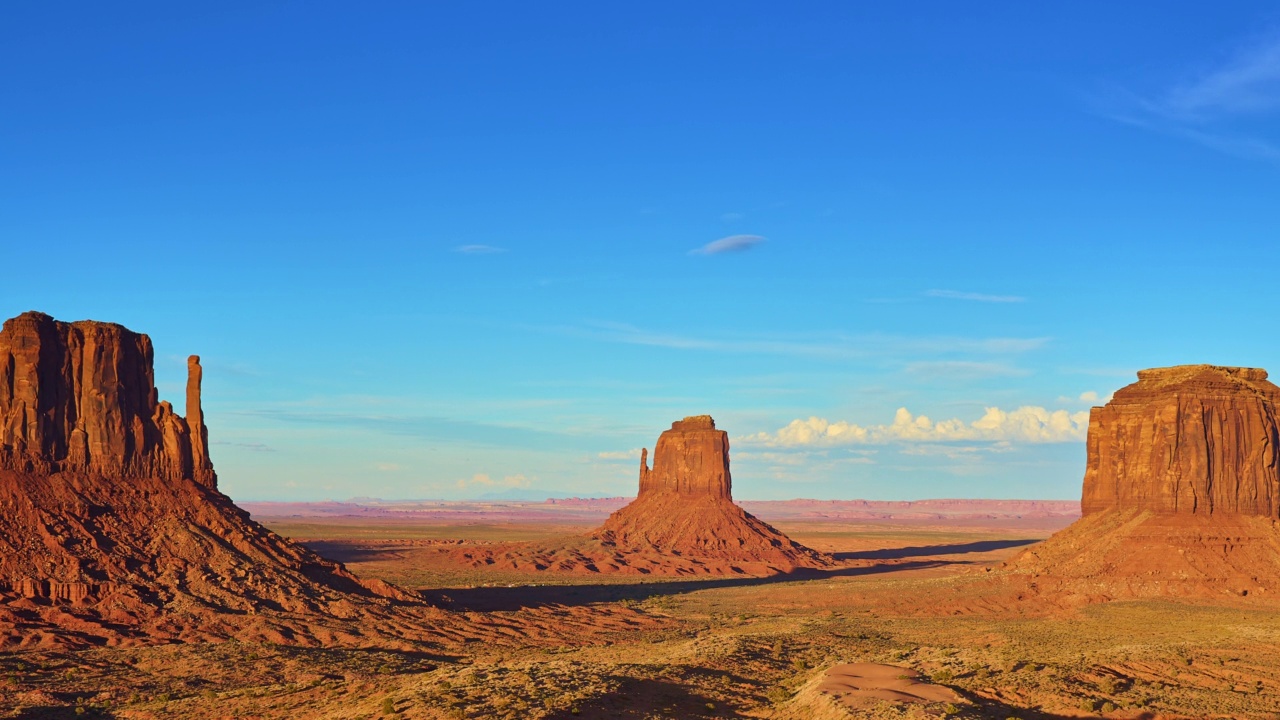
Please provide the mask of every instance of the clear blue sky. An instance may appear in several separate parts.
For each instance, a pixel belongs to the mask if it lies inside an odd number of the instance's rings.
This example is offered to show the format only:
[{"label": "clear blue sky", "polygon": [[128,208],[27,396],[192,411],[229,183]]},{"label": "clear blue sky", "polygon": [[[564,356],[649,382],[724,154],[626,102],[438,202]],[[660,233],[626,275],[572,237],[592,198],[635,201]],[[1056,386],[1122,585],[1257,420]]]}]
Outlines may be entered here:
[{"label": "clear blue sky", "polygon": [[206,358],[205,409],[222,486],[234,499],[453,498],[508,491],[619,495],[635,492],[637,451],[682,415],[711,413],[731,435],[738,498],[1077,497],[1085,460],[1079,414],[1149,366],[1204,362],[1279,368],[1277,331],[1280,206],[1280,10],[1272,3],[803,3],[291,3],[7,3],[0,11],[0,315],[38,309],[60,318],[113,320],[153,336],[161,395],[180,403],[186,354]]}]

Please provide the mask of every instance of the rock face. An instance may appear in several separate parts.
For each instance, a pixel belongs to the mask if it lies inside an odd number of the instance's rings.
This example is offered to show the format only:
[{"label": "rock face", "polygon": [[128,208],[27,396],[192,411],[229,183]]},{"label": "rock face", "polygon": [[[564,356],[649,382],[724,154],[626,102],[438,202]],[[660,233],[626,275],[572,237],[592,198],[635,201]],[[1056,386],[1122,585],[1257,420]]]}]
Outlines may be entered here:
[{"label": "rock face", "polygon": [[1280,388],[1267,380],[1266,370],[1208,365],[1187,365],[1139,371],[1139,381],[1120,390],[1106,406],[1092,409],[1087,442],[1087,464],[1082,496],[1082,510],[1086,515],[1109,509],[1131,509],[1200,514],[1229,513],[1277,518],[1280,514],[1280,461],[1277,410],[1280,405]]},{"label": "rock face", "polygon": [[212,639],[229,637],[318,644],[354,637],[348,619],[363,617],[379,628],[411,624],[392,617],[394,605],[413,604],[430,611],[413,596],[379,581],[366,581],[255,523],[217,490],[200,403],[201,368],[197,357],[189,359],[186,418],[176,415],[168,402],[158,401],[154,385],[151,339],[114,324],[91,322],[62,323],[37,312],[6,321],[0,334],[0,647]]},{"label": "rock face", "polygon": [[674,422],[671,429],[661,434],[655,447],[653,469],[649,469],[647,461],[647,449],[642,450],[640,470],[639,499],[650,495],[673,494],[695,497],[703,496],[731,500],[731,477],[729,469],[729,444],[727,432],[717,429],[711,416],[701,415]]},{"label": "rock face", "polygon": [[153,349],[149,338],[115,324],[86,321],[66,324],[38,312],[29,312],[5,322],[0,333],[0,468],[30,473],[77,472],[122,478],[154,477],[175,480],[192,480],[213,489],[217,480],[207,453],[207,434],[200,406],[201,369],[198,356],[189,358],[186,419],[176,414],[168,402],[158,401],[152,370]]},{"label": "rock face", "polygon": [[779,531],[746,512],[732,501],[728,435],[717,428],[709,415],[686,417],[661,434],[655,447],[652,470],[647,465],[647,450],[641,452],[640,487],[637,499],[612,515],[593,536],[605,545],[629,552],[644,552],[762,566],[777,570],[804,567],[816,567],[830,565],[830,559],[789,539]]},{"label": "rock face", "polygon": [[1031,547],[1005,564],[1012,573],[1000,579],[1023,593],[1061,604],[1079,604],[1116,599],[1166,596],[1280,600],[1280,518],[1280,473],[1277,466],[1277,406],[1280,402],[1280,388],[1268,381],[1265,370],[1207,365],[1187,365],[1139,371],[1139,381],[1118,391],[1109,404],[1092,410],[1087,443],[1087,464],[1082,493],[1083,518],[1040,544]]}]

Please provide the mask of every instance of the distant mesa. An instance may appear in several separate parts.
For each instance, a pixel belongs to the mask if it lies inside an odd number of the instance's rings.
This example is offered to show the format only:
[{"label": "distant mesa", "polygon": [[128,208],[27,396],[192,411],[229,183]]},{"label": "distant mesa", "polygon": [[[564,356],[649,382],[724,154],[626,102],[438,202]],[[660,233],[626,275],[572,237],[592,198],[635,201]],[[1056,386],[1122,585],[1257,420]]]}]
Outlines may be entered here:
[{"label": "distant mesa", "polygon": [[835,564],[829,556],[805,547],[744,510],[732,501],[728,435],[706,414],[674,422],[657,440],[650,469],[647,448],[641,454],[638,497],[611,515],[601,527],[586,537],[570,537],[557,544],[518,544],[450,550],[452,562],[497,570],[638,574],[669,576],[698,575],[770,575],[805,568],[826,568]]},{"label": "distant mesa", "polygon": [[416,597],[380,581],[360,580],[340,566],[259,526],[218,490],[201,409],[201,367],[196,356],[189,359],[185,418],[156,396],[151,339],[115,324],[89,321],[67,323],[32,311],[5,322],[0,333],[0,647],[73,646],[235,637],[282,642],[321,644],[377,636],[378,630],[352,631],[347,618],[378,617],[373,627],[386,627],[398,604],[422,604]]},{"label": "distant mesa", "polygon": [[1139,371],[1137,382],[1118,391],[1106,406],[1092,409],[1087,442],[1087,463],[1082,492],[1083,518],[1039,545],[1034,546],[1005,564],[1016,573],[1032,576],[1041,594],[1051,593],[1069,602],[1091,602],[1115,598],[1163,596],[1212,596],[1267,597],[1280,593],[1280,435],[1277,423],[1280,388],[1268,381],[1265,370],[1198,364]]}]

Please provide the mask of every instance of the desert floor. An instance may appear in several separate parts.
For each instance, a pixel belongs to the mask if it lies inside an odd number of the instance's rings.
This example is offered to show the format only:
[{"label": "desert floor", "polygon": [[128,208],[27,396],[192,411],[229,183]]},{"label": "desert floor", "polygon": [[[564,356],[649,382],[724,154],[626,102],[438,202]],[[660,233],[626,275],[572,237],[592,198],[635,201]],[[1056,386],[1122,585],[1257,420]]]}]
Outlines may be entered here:
[{"label": "desert floor", "polygon": [[[496,618],[531,631],[419,650],[303,648],[242,642],[0,654],[0,717],[45,718],[691,718],[981,717],[985,718],[1140,717],[1280,718],[1280,614],[1272,607],[1224,598],[1221,604],[1126,601],[1066,610],[1039,602],[987,603],[980,588],[995,574],[986,570],[1070,522],[1070,518],[769,520],[796,540],[844,559],[847,568],[788,576],[655,579],[633,576],[562,575],[462,568],[441,561],[454,542],[538,541],[590,530],[596,518],[552,514],[531,520],[480,512],[466,519],[299,517],[254,517],[359,572],[419,590],[442,606],[482,624]],[[864,661],[913,669],[960,694],[960,702],[905,706],[858,699],[852,712],[816,687],[827,667]],[[600,618],[600,633],[554,633],[556,624],[574,625]]]}]

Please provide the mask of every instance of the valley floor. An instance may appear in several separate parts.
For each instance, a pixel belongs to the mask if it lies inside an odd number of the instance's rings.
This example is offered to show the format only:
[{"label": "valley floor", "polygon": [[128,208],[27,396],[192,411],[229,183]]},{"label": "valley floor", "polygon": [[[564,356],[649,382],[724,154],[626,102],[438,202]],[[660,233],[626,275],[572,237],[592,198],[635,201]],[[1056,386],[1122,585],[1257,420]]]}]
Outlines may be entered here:
[{"label": "valley floor", "polygon": [[[413,651],[306,648],[236,642],[0,654],[0,718],[520,718],[785,718],[900,717],[1037,718],[1280,717],[1280,614],[1271,606],[1224,597],[1222,603],[1120,602],[1066,610],[1026,603],[987,604],[980,589],[996,564],[1069,522],[1071,518],[996,518],[985,521],[788,519],[774,523],[794,539],[847,561],[841,569],[768,577],[658,579],[463,569],[440,562],[444,543],[537,540],[589,530],[591,526],[561,522],[488,522],[482,515],[467,523],[347,518],[257,517],[275,531],[303,541],[357,573],[420,590],[444,607],[481,623],[497,617],[538,628],[608,618],[607,628],[569,643],[553,632],[510,633],[499,641],[465,642]],[[848,715],[815,688],[825,668],[859,661],[911,668],[958,692],[963,702],[913,706],[871,705]]]}]

